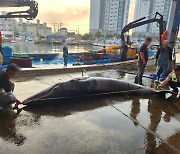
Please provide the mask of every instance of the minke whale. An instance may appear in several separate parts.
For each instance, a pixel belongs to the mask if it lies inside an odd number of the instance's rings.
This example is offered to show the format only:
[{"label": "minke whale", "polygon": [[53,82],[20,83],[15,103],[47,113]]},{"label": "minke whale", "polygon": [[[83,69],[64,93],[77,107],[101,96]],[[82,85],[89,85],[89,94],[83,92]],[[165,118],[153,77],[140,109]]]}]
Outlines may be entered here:
[{"label": "minke whale", "polygon": [[84,78],[79,78],[73,79],[67,82],[59,83],[58,83],[35,95],[23,101],[23,104],[27,106],[34,105],[47,102],[48,101],[59,100],[71,98],[82,97],[105,95],[115,94],[128,95],[132,94],[134,95],[151,96],[155,95],[159,96],[164,97],[166,93],[171,93],[168,91],[157,91],[154,89],[145,87],[124,81],[119,80],[115,79],[96,77],[86,77]]}]

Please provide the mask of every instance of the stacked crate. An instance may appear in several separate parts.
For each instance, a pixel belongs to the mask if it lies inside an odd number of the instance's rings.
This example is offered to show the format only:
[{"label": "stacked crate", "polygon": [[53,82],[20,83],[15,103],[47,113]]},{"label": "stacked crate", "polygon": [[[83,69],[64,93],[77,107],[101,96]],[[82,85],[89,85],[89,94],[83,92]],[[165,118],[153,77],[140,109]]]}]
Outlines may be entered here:
[{"label": "stacked crate", "polygon": [[8,46],[4,46],[2,47],[3,57],[3,64],[10,64],[11,62],[11,58],[13,55],[12,48]]}]

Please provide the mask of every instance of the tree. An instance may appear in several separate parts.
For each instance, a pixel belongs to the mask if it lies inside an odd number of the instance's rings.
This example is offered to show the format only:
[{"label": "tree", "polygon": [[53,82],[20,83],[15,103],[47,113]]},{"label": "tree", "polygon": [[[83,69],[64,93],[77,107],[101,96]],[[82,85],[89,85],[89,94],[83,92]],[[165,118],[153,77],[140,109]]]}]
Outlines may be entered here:
[{"label": "tree", "polygon": [[92,35],[87,33],[83,35],[82,35],[81,39],[82,37],[82,40],[90,40],[92,36]]},{"label": "tree", "polygon": [[102,33],[99,31],[95,33],[95,37],[100,38],[102,37]]},{"label": "tree", "polygon": [[120,40],[121,36],[120,33],[119,35],[118,33],[117,38],[119,38]]},{"label": "tree", "polygon": [[68,32],[67,36],[70,37],[75,37],[76,36],[75,32]]},{"label": "tree", "polygon": [[111,34],[108,34],[107,33],[106,38],[110,39],[108,38],[112,38],[115,37]]}]

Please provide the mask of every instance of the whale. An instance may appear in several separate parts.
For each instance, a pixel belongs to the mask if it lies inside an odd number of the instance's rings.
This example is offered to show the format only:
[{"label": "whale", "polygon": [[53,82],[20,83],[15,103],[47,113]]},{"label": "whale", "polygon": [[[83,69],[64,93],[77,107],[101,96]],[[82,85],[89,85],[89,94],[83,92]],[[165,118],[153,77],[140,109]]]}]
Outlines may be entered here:
[{"label": "whale", "polygon": [[96,96],[105,95],[110,95],[117,94],[122,96],[125,95],[131,95],[131,94],[135,95],[150,96],[152,97],[153,95],[156,96],[165,97],[165,94],[170,92],[168,91],[158,91],[154,89],[150,88],[149,88],[124,81],[116,79],[97,77],[84,77],[82,78],[76,78],[66,82],[61,82],[54,85],[30,97],[23,101],[23,105],[29,106],[47,102],[50,101],[68,99],[84,97]]}]

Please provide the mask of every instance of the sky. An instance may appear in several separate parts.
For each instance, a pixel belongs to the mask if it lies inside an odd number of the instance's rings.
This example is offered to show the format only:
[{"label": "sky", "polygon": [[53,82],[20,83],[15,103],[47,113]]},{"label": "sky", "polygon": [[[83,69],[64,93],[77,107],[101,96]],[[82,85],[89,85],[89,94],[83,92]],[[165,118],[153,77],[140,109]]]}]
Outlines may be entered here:
[{"label": "sky", "polygon": [[[79,31],[81,34],[89,32],[90,9],[90,0],[35,0],[38,2],[39,6],[39,14],[37,18],[48,23],[49,26],[54,27],[54,21],[57,29],[61,22],[62,27],[66,27],[71,31],[78,31],[78,27],[79,27]],[[130,10],[129,21],[132,21],[133,20],[133,16],[134,6],[135,0],[131,0]]]},{"label": "sky", "polygon": [[[36,22],[36,19],[40,19],[42,23],[43,22],[47,22],[48,26],[52,27],[54,31],[54,24],[56,28],[56,29],[61,26],[64,27],[68,28],[69,31],[78,31],[79,28],[79,33],[83,34],[89,32],[90,11],[90,0],[34,0],[38,2],[39,8],[39,13],[37,18],[33,21],[31,22]],[[131,1],[130,10],[129,21],[132,21],[133,19],[134,10],[135,0],[129,0]],[[0,8],[0,11],[16,11],[23,10],[23,8]]]},{"label": "sky", "polygon": [[90,4],[90,0],[36,0],[39,4],[39,14],[37,18],[48,23],[48,25],[54,27],[54,22],[56,22],[56,27],[62,23],[62,27],[66,27],[71,31],[78,31],[78,27],[79,27],[79,31],[80,33],[84,33],[88,32],[89,28],[89,16]]}]

